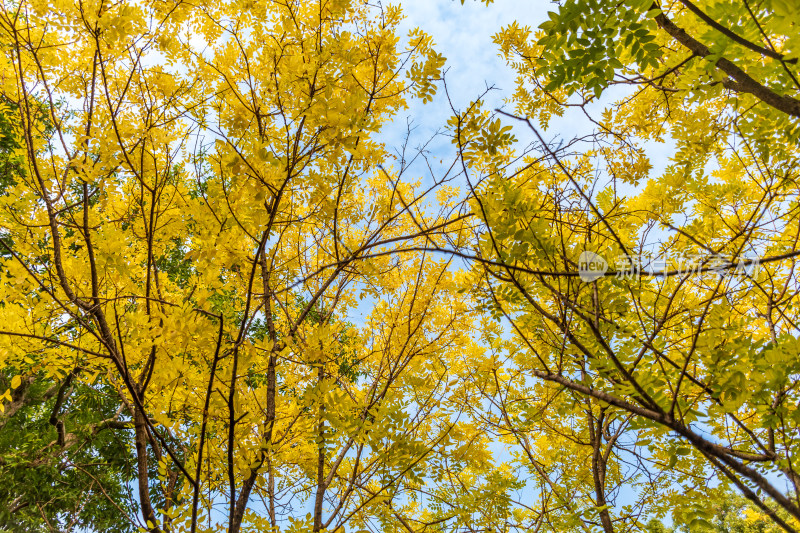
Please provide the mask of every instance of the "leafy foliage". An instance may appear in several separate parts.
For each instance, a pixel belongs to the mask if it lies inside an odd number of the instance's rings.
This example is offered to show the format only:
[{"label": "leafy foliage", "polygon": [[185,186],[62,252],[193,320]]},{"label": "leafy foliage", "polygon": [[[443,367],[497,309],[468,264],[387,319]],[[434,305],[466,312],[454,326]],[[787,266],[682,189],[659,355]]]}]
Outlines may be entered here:
[{"label": "leafy foliage", "polygon": [[[446,61],[422,29],[399,37],[400,7],[345,0],[318,1],[29,1],[4,3],[0,18],[0,240],[0,474],[13,488],[0,498],[0,527],[13,530],[180,531],[584,531],[752,531],[797,530],[800,519],[798,452],[800,359],[797,275],[800,89],[797,79],[799,21],[791,0],[692,2],[565,0],[536,31],[513,23],[495,35],[499,50],[519,76],[509,111],[488,110],[480,96],[446,123],[454,148],[451,165],[414,177],[411,162],[429,158],[425,146],[413,154],[384,147],[379,133],[415,100],[432,101]],[[585,113],[597,128],[563,145],[547,144],[540,130],[572,112]],[[654,142],[670,146],[667,168],[655,170],[648,156]]]},{"label": "leafy foliage", "polygon": [[[796,221],[800,87],[797,81],[797,9],[788,16],[769,2],[609,2],[567,0],[536,31],[513,23],[496,35],[496,41],[519,77],[511,114],[504,115],[526,127],[537,147],[522,155],[505,146],[503,160],[468,152],[476,133],[468,122],[451,123],[456,141],[472,168],[473,208],[486,224],[473,253],[485,267],[476,277],[476,294],[488,302],[494,319],[511,325],[513,337],[498,341],[504,379],[487,396],[509,413],[546,394],[535,390],[539,378],[551,383],[553,398],[569,398],[572,409],[537,408],[533,426],[527,412],[497,420],[498,434],[511,431],[522,449],[521,464],[529,463],[546,482],[568,488],[570,497],[540,504],[536,512],[570,521],[581,508],[563,503],[583,501],[599,510],[598,519],[582,518],[585,527],[601,526],[604,531],[639,527],[639,517],[670,515],[675,526],[693,531],[712,530],[715,492],[705,479],[712,475],[742,492],[761,516],[785,530],[794,531],[800,518],[797,496],[797,350]],[[561,146],[548,146],[539,130],[572,110],[584,111],[597,127],[595,133]],[[562,425],[555,434],[584,446],[569,453],[565,468],[551,457],[539,456],[530,436]],[[674,145],[667,168],[654,173],[647,153],[654,141]],[[580,272],[587,252],[604,267],[586,279]],[[633,493],[622,505],[619,494],[622,486]],[[576,407],[587,413],[583,425]],[[614,468],[627,474],[614,478]]]}]

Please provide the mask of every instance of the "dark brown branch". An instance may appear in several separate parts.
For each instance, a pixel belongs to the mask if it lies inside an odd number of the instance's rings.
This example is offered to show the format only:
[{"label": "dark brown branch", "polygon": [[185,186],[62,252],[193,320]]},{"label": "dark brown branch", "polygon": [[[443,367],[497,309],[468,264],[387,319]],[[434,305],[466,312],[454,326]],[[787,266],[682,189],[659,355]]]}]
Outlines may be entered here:
[{"label": "dark brown branch", "polygon": [[783,55],[773,50],[762,47],[740,36],[731,30],[723,26],[710,17],[698,7],[689,0],[678,0],[685,6],[707,24],[723,34],[727,37],[751,50],[764,56],[772,58],[786,63],[797,64],[797,59],[785,59]]},{"label": "dark brown branch", "polygon": [[[730,77],[722,84],[727,88],[737,92],[751,94],[763,102],[780,111],[794,117],[800,117],[800,100],[787,96],[780,95],[758,82],[729,60],[724,58],[719,58],[714,65]],[[660,12],[655,18],[658,25],[681,44],[697,56],[705,58],[711,55],[710,49],[695,39]],[[652,9],[660,9],[657,5],[653,4]]]}]

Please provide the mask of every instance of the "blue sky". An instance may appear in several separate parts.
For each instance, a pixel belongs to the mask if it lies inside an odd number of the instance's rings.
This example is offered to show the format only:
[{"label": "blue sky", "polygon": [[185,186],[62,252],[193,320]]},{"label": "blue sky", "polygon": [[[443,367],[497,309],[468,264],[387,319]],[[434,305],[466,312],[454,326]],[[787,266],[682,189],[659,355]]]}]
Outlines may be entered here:
[{"label": "blue sky", "polygon": [[521,24],[535,27],[546,19],[548,1],[498,0],[488,6],[474,0],[468,0],[463,5],[457,0],[403,0],[401,4],[406,17],[403,30],[418,27],[433,36],[437,50],[447,58],[447,78],[448,86],[458,105],[464,105],[481,93],[487,85],[496,85],[500,90],[494,94],[497,103],[512,93],[514,82],[513,72],[498,55],[497,47],[492,41],[492,36],[504,26],[516,20]]},{"label": "blue sky", "polygon": [[[406,17],[401,26],[400,33],[405,34],[412,28],[418,27],[433,37],[436,50],[447,58],[446,79],[449,92],[455,106],[461,110],[482,94],[489,85],[498,89],[491,92],[485,100],[485,109],[492,109],[502,106],[504,100],[514,94],[514,73],[498,53],[498,49],[491,36],[513,21],[535,28],[547,18],[547,12],[558,10],[557,4],[548,0],[496,0],[488,6],[477,0],[466,0],[462,6],[460,0],[401,0],[400,4]],[[383,135],[389,147],[402,145],[408,117],[417,126],[411,146],[426,141],[434,131],[444,126],[452,113],[441,89],[432,102],[425,105],[415,100],[409,109],[398,114],[394,124],[384,130]],[[562,118],[554,118],[549,129],[545,134],[545,139],[562,138],[566,140],[591,132],[594,126],[577,110],[569,110]],[[656,175],[668,164],[670,146],[652,142],[646,148]],[[597,105],[593,106],[596,116],[604,106],[626,93],[625,89],[618,87],[608,91]],[[518,123],[505,119],[513,127],[521,148],[529,144],[533,134]],[[434,153],[445,158],[453,154],[448,141],[443,139],[434,144]]]},{"label": "blue sky", "polygon": [[[398,33],[405,35],[410,29],[418,27],[433,37],[436,51],[447,58],[446,69],[446,81],[451,98],[456,108],[463,109],[485,91],[486,87],[494,85],[498,90],[492,92],[485,101],[487,110],[503,104],[503,99],[511,96],[514,89],[514,74],[498,54],[498,48],[492,41],[492,35],[508,24],[516,20],[521,24],[536,26],[543,21],[547,10],[541,7],[548,5],[547,0],[540,2],[499,0],[487,6],[479,1],[467,0],[463,5],[457,0],[404,0],[400,2],[405,18]],[[417,128],[412,138],[418,142],[423,142],[436,130],[443,127],[453,114],[441,88],[432,103],[423,104],[419,101],[411,102],[411,108],[398,114],[393,127],[385,128],[383,135],[390,147],[402,144],[406,127],[406,118],[410,118]],[[445,142],[436,144],[442,149],[450,144]]]}]

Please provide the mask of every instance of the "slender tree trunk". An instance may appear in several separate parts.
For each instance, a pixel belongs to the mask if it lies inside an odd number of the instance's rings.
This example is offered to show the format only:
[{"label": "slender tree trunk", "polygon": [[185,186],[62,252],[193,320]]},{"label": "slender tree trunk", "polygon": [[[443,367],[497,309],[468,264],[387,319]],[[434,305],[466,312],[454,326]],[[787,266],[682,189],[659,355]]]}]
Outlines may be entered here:
[{"label": "slender tree trunk", "polygon": [[[605,472],[606,466],[602,452],[602,443],[604,414],[602,411],[599,417],[595,418],[591,410],[591,402],[589,402],[588,423],[592,448],[592,472],[595,490],[596,504],[598,507],[602,508],[599,514],[602,526],[605,533],[615,533],[611,519],[610,514],[606,508],[607,502],[605,498]],[[596,420],[596,428],[594,425]]]},{"label": "slender tree trunk", "polygon": [[[319,532],[322,528],[322,508],[326,487],[324,471],[325,463],[325,442],[324,433],[325,429],[324,418],[324,402],[320,401],[319,413],[318,436],[318,453],[317,476],[317,486],[314,507],[314,521],[313,532]],[[324,374],[324,368],[320,365],[318,377],[318,385],[322,385]]]},{"label": "slender tree trunk", "polygon": [[157,519],[150,500],[147,449],[147,431],[145,419],[143,414],[139,408],[134,408],[135,445],[137,456],[137,465],[139,496],[142,514],[145,521],[150,522],[151,526],[148,526],[148,532],[157,533],[161,531],[157,524]]},{"label": "slender tree trunk", "polygon": [[274,430],[276,415],[276,374],[277,358],[275,354],[277,349],[277,338],[272,318],[272,308],[271,303],[272,293],[269,281],[269,273],[266,250],[262,250],[259,260],[261,265],[265,303],[265,312],[268,330],[273,344],[268,363],[267,374],[267,385],[266,418],[264,422],[264,444],[267,449],[262,448],[257,466],[244,481],[239,493],[230,523],[229,533],[238,533],[241,528],[243,517],[249,501],[250,494],[258,478],[260,468],[266,461],[269,471],[269,510],[272,526],[276,524],[274,504],[274,476],[272,470],[272,462],[269,457]]}]

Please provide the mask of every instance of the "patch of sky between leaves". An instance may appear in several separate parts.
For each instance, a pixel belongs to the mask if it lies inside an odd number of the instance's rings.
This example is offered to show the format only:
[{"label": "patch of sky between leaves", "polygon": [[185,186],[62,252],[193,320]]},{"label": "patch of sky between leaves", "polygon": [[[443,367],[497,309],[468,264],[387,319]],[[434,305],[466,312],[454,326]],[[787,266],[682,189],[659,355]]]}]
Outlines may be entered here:
[{"label": "patch of sky between leaves", "polygon": [[[398,29],[398,34],[405,37],[412,28],[419,28],[433,37],[435,50],[446,57],[445,72],[446,89],[440,82],[436,95],[431,102],[423,103],[417,99],[410,99],[408,109],[398,113],[380,134],[380,140],[391,150],[400,148],[405,142],[410,126],[412,130],[408,142],[409,151],[426,144],[438,132],[442,132],[453,113],[451,106],[462,112],[470,103],[483,95],[490,86],[495,88],[484,97],[484,109],[491,110],[503,106],[504,100],[512,95],[514,90],[514,73],[499,55],[499,50],[491,37],[516,19],[520,24],[535,27],[544,20],[545,11],[539,8],[541,3],[500,0],[487,6],[482,3],[469,1],[464,4],[450,0],[405,0],[400,3],[405,17]],[[443,171],[452,160],[455,150],[450,138],[440,135],[426,146],[431,162],[437,163],[433,171]],[[422,159],[409,169],[408,178],[421,178],[424,184],[431,176]]]},{"label": "patch of sky between leaves", "polygon": [[[398,34],[405,37],[412,28],[419,28],[433,37],[435,50],[446,57],[445,74],[446,91],[442,83],[431,102],[423,103],[417,99],[409,99],[409,108],[399,113],[381,131],[378,138],[389,150],[399,154],[405,144],[407,159],[424,146],[428,161],[420,158],[405,171],[404,180],[420,180],[423,185],[444,173],[454,160],[455,148],[448,136],[442,134],[454,109],[461,112],[472,102],[483,95],[484,110],[503,108],[509,112],[514,111],[506,103],[515,90],[515,74],[500,55],[498,46],[493,42],[493,35],[514,21],[535,28],[546,19],[547,10],[556,8],[555,4],[543,0],[527,1],[498,0],[487,6],[478,1],[468,1],[463,4],[454,0],[403,0],[401,6],[405,17],[398,29]],[[548,129],[541,132],[547,141],[567,143],[574,138],[591,133],[596,127],[579,108],[570,108],[560,117],[553,117]],[[670,163],[670,156],[674,151],[674,142],[667,136],[664,143],[647,142],[642,145],[652,165],[651,176],[659,176]],[[630,87],[612,87],[596,102],[585,108],[593,117],[598,118],[602,109],[630,93]],[[535,137],[523,122],[504,118],[503,123],[512,126],[519,151],[529,145]],[[641,185],[622,192],[629,197],[638,192]],[[399,160],[392,166],[399,167]]]}]

